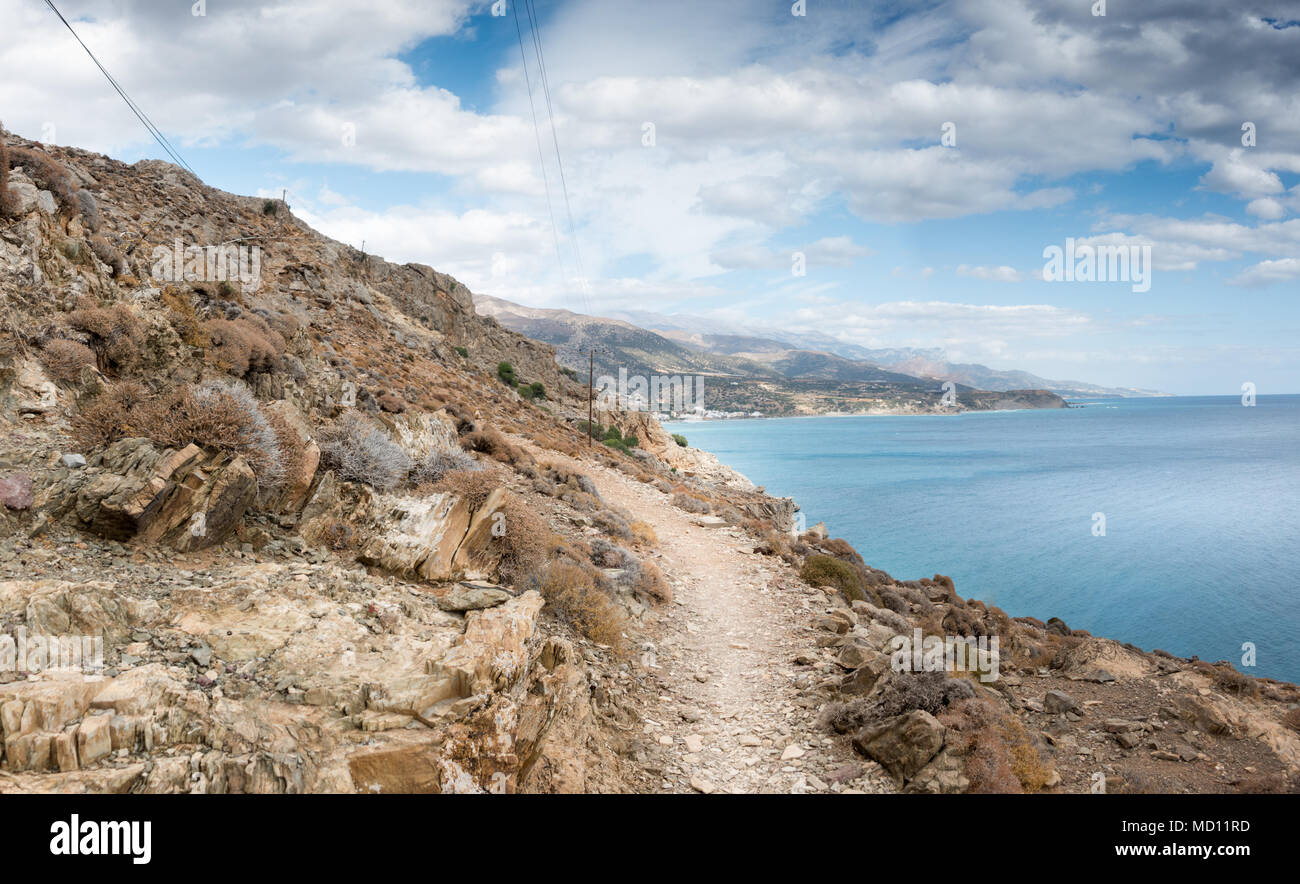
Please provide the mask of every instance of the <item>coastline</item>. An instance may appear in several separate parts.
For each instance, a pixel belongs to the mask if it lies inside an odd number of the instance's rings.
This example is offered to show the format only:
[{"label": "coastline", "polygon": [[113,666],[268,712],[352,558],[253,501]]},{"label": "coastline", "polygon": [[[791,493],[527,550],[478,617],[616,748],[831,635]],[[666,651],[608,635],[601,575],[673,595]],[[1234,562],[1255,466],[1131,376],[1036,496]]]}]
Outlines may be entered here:
[{"label": "coastline", "polygon": [[[692,445],[697,451],[704,454],[716,464],[720,471],[731,474],[756,492],[773,501],[793,501],[795,513],[804,513],[803,503],[795,497],[777,497],[766,490],[766,485],[755,481],[753,477],[727,462],[711,450]],[[750,418],[733,420],[792,420],[821,417],[870,417],[885,416],[910,417],[943,417],[949,415],[933,414],[909,414],[875,415],[852,414],[848,415],[804,415],[781,418]],[[1167,654],[1159,649],[1144,650],[1128,639],[1109,637],[1114,641],[1118,642],[1140,654]],[[1048,613],[1040,619],[1038,611],[1013,618],[1047,622],[1060,619]],[[672,433],[691,422],[680,421],[660,422],[665,433]],[[1266,676],[1251,676],[1278,684],[1300,686],[1300,681]],[[834,527],[821,520],[810,528],[821,527],[825,532],[824,537],[835,537]],[[982,413],[1015,413],[1042,410],[1038,409],[1016,409]],[[1190,662],[1202,661],[1200,655],[1195,653],[1180,659]],[[1072,630],[1101,638],[1109,636],[1097,635],[1087,628]],[[900,578],[890,572],[896,579],[914,580],[923,578],[907,576]],[[1119,401],[1125,400],[1086,400],[1095,403]],[[978,599],[983,604],[992,604],[986,600]],[[946,572],[939,570],[931,573],[941,574]],[[870,567],[874,567],[870,561],[865,563]],[[694,423],[704,423],[703,419]]]}]

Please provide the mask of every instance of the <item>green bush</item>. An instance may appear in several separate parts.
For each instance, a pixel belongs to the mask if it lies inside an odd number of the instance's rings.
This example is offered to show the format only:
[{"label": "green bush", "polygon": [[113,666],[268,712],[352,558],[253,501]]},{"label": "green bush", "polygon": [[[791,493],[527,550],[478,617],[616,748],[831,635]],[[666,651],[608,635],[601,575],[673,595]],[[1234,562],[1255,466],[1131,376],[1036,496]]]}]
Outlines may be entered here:
[{"label": "green bush", "polygon": [[453,348],[460,356],[467,358],[469,354],[468,349],[463,346],[457,346]]},{"label": "green bush", "polygon": [[508,362],[503,361],[498,365],[497,370],[499,378],[505,383],[512,388],[516,386],[518,382],[515,375],[515,371],[512,365]]},{"label": "green bush", "polygon": [[545,390],[543,384],[539,381],[535,381],[530,385],[531,393],[531,398],[542,399],[546,399]]},{"label": "green bush", "polygon": [[680,434],[672,434],[672,438],[677,445],[681,447],[687,447],[687,440],[685,436]]},{"label": "green bush", "polygon": [[799,573],[800,578],[812,586],[831,586],[837,588],[850,601],[865,600],[866,594],[861,577],[850,564],[831,556],[815,554],[807,557],[803,566]]}]

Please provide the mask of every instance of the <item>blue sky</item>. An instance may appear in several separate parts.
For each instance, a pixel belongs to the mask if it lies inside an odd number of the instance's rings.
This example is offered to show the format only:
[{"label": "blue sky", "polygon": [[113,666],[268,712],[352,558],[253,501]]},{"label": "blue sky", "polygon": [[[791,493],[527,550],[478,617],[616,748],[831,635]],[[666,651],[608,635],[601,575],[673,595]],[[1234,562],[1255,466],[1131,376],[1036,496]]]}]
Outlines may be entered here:
[{"label": "blue sky", "polygon": [[[801,17],[785,2],[534,0],[533,7],[456,0],[336,2],[327,6],[212,0],[198,17],[187,4],[147,0],[95,3],[59,4],[91,47],[209,184],[237,193],[289,194],[294,210],[325,233],[396,261],[425,262],[460,278],[475,291],[530,304],[597,313],[638,310],[703,316],[750,332],[771,328],[817,330],[866,347],[942,347],[951,359],[1099,383],[1194,393],[1236,394],[1247,380],[1263,392],[1300,392],[1300,25],[1300,3],[1110,2],[1105,17],[1081,0],[867,3],[809,0]],[[94,149],[128,161],[161,153],[50,12],[38,0],[0,0],[0,15],[25,37],[0,46],[0,119],[21,135]],[[1150,290],[1134,291],[1131,282],[1045,282],[1043,250],[1067,240],[1151,249]],[[541,90],[529,13],[534,13],[548,73],[550,109]],[[534,93],[531,105],[522,73],[517,12]],[[560,186],[555,141],[559,144],[569,205]],[[1254,123],[1254,144],[1243,144],[1244,122]],[[804,255],[805,275],[792,273],[796,252]]]}]

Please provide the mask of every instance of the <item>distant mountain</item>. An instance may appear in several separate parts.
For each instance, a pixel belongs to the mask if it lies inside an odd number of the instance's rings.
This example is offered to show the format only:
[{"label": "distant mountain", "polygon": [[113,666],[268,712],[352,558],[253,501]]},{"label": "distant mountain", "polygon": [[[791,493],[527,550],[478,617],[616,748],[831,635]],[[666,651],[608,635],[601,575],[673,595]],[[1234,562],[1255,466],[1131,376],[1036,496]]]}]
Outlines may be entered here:
[{"label": "distant mountain", "polygon": [[1170,395],[1157,391],[1126,387],[1114,388],[1080,381],[1047,379],[1025,371],[992,369],[981,364],[948,362],[944,350],[937,348],[867,348],[844,342],[822,333],[727,327],[711,319],[683,315],[665,316],[648,312],[614,311],[612,316],[661,333],[674,341],[706,351],[735,355],[765,362],[780,362],[790,350],[817,351],[919,377],[949,380],[975,388],[1000,392],[1029,389],[1045,389],[1067,398],[1126,398]]},{"label": "distant mountain", "polygon": [[[596,375],[616,376],[621,368],[631,375],[695,375],[717,379],[709,386],[708,409],[785,414],[887,412],[928,413],[951,408],[942,403],[944,378],[917,375],[832,352],[798,348],[772,337],[685,329],[666,316],[655,321],[668,327],[656,332],[637,325],[637,320],[655,314],[632,314],[630,318],[595,317],[557,309],[533,308],[489,296],[474,295],[476,310],[508,329],[554,346],[558,363],[584,376],[593,357]],[[969,409],[1062,407],[1061,398],[1044,389],[982,389],[952,377],[959,408]],[[897,355],[915,355],[924,351],[897,351]]]}]

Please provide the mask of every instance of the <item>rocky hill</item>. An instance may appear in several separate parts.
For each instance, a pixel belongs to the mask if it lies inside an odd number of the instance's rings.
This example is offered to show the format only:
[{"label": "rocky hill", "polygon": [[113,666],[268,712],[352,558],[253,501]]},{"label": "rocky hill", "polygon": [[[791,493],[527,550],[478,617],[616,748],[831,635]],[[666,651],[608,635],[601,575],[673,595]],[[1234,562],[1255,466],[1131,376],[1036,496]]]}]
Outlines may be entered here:
[{"label": "rocky hill", "polygon": [[[894,580],[819,528],[795,537],[795,502],[772,497],[642,413],[601,412],[586,426],[586,391],[556,363],[554,350],[476,314],[465,287],[424,265],[394,265],[326,238],[297,221],[281,202],[225,194],[162,162],[132,164],[3,135],[0,190],[0,792],[695,792],[1088,791],[1097,788],[1172,791],[1293,789],[1299,759],[1295,686],[1240,675],[1230,666],[1151,653],[961,598],[948,579]],[[980,671],[909,672],[890,659],[890,645],[918,629],[926,636],[998,637],[1002,648]]]}]

